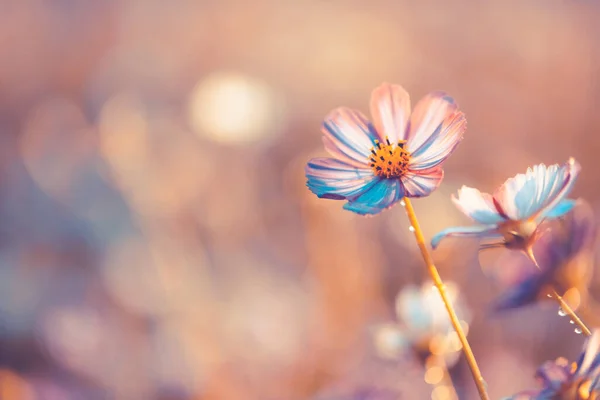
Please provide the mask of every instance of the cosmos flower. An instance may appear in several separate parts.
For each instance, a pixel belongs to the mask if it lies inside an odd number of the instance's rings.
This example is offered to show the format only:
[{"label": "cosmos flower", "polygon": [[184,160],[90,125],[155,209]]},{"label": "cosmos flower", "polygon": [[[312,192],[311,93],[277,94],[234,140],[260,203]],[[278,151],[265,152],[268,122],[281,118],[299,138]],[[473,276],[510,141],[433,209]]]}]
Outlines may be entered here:
[{"label": "cosmos flower", "polygon": [[[395,306],[398,322],[392,322],[376,326],[373,332],[376,350],[381,357],[394,359],[405,354],[410,351],[425,358],[433,352],[440,356],[444,356],[448,364],[453,364],[458,358],[461,347],[447,314],[444,304],[439,294],[430,281],[420,287],[409,285],[404,287],[397,297]],[[460,297],[458,288],[453,282],[446,282],[447,293],[459,317],[463,322],[465,332],[467,332],[470,319],[470,312]]]},{"label": "cosmos flower", "polygon": [[590,206],[582,200],[578,200],[574,208],[567,218],[555,221],[551,229],[535,243],[534,252],[539,268],[534,265],[532,261],[518,253],[509,252],[497,262],[498,268],[494,268],[500,279],[508,288],[495,304],[494,309],[500,311],[522,307],[530,304],[538,300],[548,300],[547,294],[553,289],[560,293],[564,293],[571,288],[578,288],[580,293],[585,293],[591,267],[591,252],[596,239],[596,227],[593,212]]},{"label": "cosmos flower", "polygon": [[401,86],[384,83],[372,92],[370,105],[373,123],[358,111],[346,108],[335,109],[325,119],[322,130],[325,148],[334,158],[315,158],[310,160],[305,169],[308,188],[320,198],[346,200],[345,209],[361,214],[376,214],[390,207],[404,197],[423,197],[428,195],[440,185],[443,177],[442,163],[453,151],[461,140],[466,127],[466,119],[453,99],[443,92],[433,92],[419,101],[412,112],[408,93]]},{"label": "cosmos flower", "polygon": [[469,187],[463,186],[458,193],[458,197],[452,197],[453,202],[464,213],[480,225],[468,227],[459,227],[447,228],[433,237],[431,244],[434,249],[442,239],[449,236],[474,237],[489,239],[499,239],[500,242],[484,245],[483,248],[499,246],[521,250],[531,255],[533,245],[541,232],[538,227],[544,220],[557,218],[566,214],[573,208],[575,201],[566,198],[573,187],[581,166],[572,158],[561,166],[557,164],[546,167],[543,163],[528,169],[526,173],[510,178],[491,195]]},{"label": "cosmos flower", "polygon": [[560,358],[555,361],[546,362],[538,369],[536,376],[542,384],[542,389],[523,392],[504,399],[505,400],[600,400],[600,330],[595,330],[593,334],[588,340],[578,361],[571,364],[564,358]]}]

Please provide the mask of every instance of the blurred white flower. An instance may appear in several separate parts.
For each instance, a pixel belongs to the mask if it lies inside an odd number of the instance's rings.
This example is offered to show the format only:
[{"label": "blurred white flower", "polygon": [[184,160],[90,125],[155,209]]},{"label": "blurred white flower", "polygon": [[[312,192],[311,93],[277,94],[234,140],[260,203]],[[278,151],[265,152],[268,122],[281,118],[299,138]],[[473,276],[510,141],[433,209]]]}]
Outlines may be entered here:
[{"label": "blurred white flower", "polygon": [[[387,358],[396,358],[404,355],[411,350],[427,353],[444,357],[450,365],[458,359],[454,355],[461,350],[461,345],[449,319],[443,303],[436,287],[431,282],[427,282],[420,287],[412,285],[405,286],[397,296],[395,305],[398,322],[391,322],[375,327],[373,334],[375,348],[379,356]],[[446,291],[467,334],[471,316],[467,307],[459,297],[456,285],[450,282],[446,284]]]}]

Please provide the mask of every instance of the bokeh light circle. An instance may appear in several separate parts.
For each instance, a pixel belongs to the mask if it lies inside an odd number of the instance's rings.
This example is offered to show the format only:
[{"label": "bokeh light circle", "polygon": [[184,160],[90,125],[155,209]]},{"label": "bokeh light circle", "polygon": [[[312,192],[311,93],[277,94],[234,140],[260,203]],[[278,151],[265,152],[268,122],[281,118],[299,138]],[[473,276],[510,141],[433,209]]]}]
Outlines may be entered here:
[{"label": "bokeh light circle", "polygon": [[281,101],[277,99],[275,92],[266,84],[256,79],[235,72],[217,72],[199,81],[193,90],[189,102],[189,122],[192,128],[198,135],[222,144],[244,144],[257,142],[272,137],[276,131],[281,119]]}]

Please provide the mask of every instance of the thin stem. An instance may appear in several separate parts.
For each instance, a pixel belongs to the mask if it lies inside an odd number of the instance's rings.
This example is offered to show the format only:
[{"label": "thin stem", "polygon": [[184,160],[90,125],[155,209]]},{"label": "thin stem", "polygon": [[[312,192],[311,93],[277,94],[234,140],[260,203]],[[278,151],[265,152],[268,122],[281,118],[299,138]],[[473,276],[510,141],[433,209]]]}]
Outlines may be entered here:
[{"label": "thin stem", "polygon": [[413,207],[409,198],[403,198],[406,213],[412,226],[412,230],[430,275],[434,283],[440,294],[452,324],[462,345],[462,349],[470,369],[481,400],[490,400],[485,387],[485,383],[465,334],[454,309],[449,299],[444,285],[425,243],[424,237],[419,224]]},{"label": "thin stem", "polygon": [[[549,294],[549,296],[555,299],[558,303],[560,307],[570,318],[579,328],[586,336],[591,336],[591,332],[584,322],[580,319],[573,309],[568,305],[555,289],[552,289],[552,294]],[[531,248],[526,248],[525,252],[528,258],[534,263],[537,268],[541,270],[541,269],[537,261]]]}]

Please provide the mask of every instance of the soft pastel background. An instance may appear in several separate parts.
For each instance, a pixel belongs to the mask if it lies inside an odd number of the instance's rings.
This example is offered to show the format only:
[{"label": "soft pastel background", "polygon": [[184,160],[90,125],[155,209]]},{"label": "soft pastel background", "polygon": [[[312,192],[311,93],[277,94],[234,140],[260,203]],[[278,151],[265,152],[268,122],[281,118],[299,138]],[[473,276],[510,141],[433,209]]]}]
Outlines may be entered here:
[{"label": "soft pastel background", "polygon": [[[303,167],[309,157],[323,155],[319,123],[331,109],[344,104],[367,112],[370,90],[385,80],[406,86],[414,101],[431,90],[444,89],[456,98],[469,120],[468,135],[446,165],[446,178],[437,193],[414,203],[427,238],[448,225],[467,223],[448,199],[463,183],[488,190],[535,162],[556,163],[574,155],[584,167],[574,195],[584,197],[600,212],[599,160],[600,144],[600,3],[587,0],[493,1],[225,0],[0,0],[0,400],[238,400],[318,400],[429,399],[433,388],[424,381],[424,369],[413,359],[379,361],[370,342],[369,326],[393,319],[394,297],[405,284],[423,282],[424,269],[401,206],[370,219],[342,211],[340,202],[317,200],[306,188]],[[537,306],[498,317],[489,316],[488,307],[500,290],[478,265],[476,242],[448,240],[433,254],[443,277],[457,282],[472,313],[469,337],[494,399],[534,385],[533,373],[540,362],[560,356],[575,358],[584,340],[552,306]],[[452,371],[464,399],[477,398],[463,360]],[[580,311],[596,324],[594,306],[585,303]],[[600,279],[595,276],[590,287],[600,294]],[[495,253],[481,258],[484,265],[494,262]]]}]

